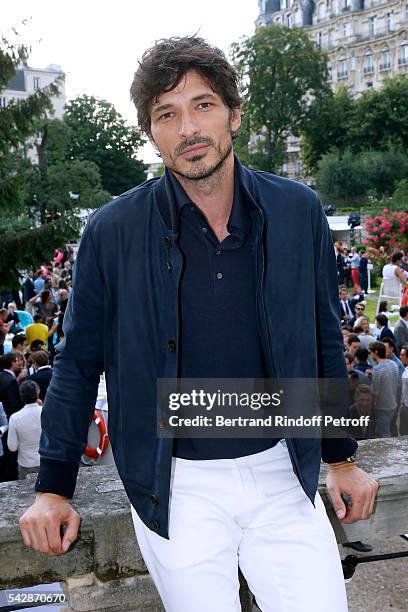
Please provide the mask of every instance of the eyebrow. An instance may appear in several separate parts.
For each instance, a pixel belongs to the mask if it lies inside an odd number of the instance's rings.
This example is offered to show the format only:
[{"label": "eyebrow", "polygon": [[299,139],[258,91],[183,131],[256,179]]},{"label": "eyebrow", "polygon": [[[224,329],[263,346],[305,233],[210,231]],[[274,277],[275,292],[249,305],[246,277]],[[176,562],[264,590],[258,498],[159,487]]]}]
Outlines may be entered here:
[{"label": "eyebrow", "polygon": [[[160,104],[157,106],[153,105],[152,113],[156,114],[169,109],[174,108],[174,104],[170,103],[163,103],[165,104]],[[210,98],[213,99],[216,97],[213,93],[204,93],[193,97],[190,101],[196,102],[201,100]]]}]

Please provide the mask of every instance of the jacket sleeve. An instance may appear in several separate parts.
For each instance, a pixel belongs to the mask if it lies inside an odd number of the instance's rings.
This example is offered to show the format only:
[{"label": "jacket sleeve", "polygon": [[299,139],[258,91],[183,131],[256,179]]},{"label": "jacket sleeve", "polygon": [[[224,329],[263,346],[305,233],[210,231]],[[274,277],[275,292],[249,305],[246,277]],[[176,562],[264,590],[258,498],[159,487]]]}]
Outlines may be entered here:
[{"label": "jacket sleeve", "polygon": [[74,269],[73,280],[73,289],[70,295],[63,325],[64,339],[56,347],[57,353],[54,363],[53,375],[47,393],[41,416],[42,430],[39,449],[40,457],[40,469],[35,485],[35,491],[56,493],[71,498],[74,493],[80,460],[86,446],[88,432],[96,402],[99,380],[104,368],[104,285],[94,246],[91,225],[91,216],[83,233]]},{"label": "jacket sleeve", "polygon": [[7,445],[9,450],[13,452],[17,451],[18,449],[18,437],[15,425],[15,420],[13,416],[13,414],[10,418],[9,423],[9,427],[7,439]]},{"label": "jacket sleeve", "polygon": [[[327,379],[327,388],[328,394],[325,399],[330,406],[332,394],[335,408],[336,416],[347,416],[347,405],[338,402],[338,389],[342,394],[348,379],[343,352],[343,339],[340,326],[338,284],[335,252],[328,222],[319,198],[315,195],[317,202],[312,210],[313,228],[314,237],[316,304],[316,332],[317,338],[319,378]],[[354,454],[358,446],[357,442],[352,438],[348,437],[326,437],[322,439],[322,460],[328,463],[342,461]]]}]

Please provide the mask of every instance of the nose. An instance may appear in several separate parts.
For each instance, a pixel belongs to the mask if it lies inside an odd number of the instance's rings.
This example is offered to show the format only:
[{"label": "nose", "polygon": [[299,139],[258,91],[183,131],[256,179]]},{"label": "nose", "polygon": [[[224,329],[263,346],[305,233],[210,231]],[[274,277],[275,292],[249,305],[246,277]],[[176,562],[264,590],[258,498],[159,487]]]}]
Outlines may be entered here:
[{"label": "nose", "polygon": [[179,133],[180,137],[184,139],[189,138],[196,136],[200,133],[200,128],[197,124],[193,117],[190,113],[183,113],[180,118]]}]

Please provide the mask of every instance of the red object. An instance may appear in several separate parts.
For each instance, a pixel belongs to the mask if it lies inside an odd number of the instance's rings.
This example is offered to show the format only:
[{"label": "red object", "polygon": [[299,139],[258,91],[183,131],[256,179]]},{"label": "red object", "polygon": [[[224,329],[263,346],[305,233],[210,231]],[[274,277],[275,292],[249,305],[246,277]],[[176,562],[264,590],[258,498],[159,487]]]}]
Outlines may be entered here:
[{"label": "red object", "polygon": [[351,270],[351,274],[354,287],[355,293],[361,293],[360,281],[359,276],[359,270],[356,268]]},{"label": "red object", "polygon": [[100,434],[99,443],[96,448],[87,446],[85,450],[85,455],[91,458],[95,459],[99,459],[103,455],[107,448],[109,443],[109,439],[108,435],[105,421],[99,412],[100,411],[95,410],[93,416],[93,420],[97,426]]}]

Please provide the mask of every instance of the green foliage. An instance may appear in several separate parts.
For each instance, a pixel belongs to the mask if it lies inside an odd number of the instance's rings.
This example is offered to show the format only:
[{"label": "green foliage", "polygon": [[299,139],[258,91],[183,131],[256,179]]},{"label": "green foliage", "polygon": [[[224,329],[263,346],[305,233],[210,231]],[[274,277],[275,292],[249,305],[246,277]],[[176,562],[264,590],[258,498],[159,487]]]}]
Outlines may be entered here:
[{"label": "green foliage", "polygon": [[145,141],[136,127],[128,126],[118,111],[107,101],[84,95],[69,102],[66,107],[64,117],[64,134],[62,129],[58,128],[59,133],[55,135],[55,139],[60,141],[65,138],[65,145],[60,142],[55,145],[59,149],[66,147],[65,154],[67,159],[87,160],[95,163],[101,172],[102,187],[113,195],[117,195],[146,180],[146,169],[144,164],[136,158],[137,150]]},{"label": "green foliage", "polygon": [[[245,161],[269,171],[278,171],[286,157],[286,137],[290,134],[299,135],[309,116],[311,101],[327,92],[327,66],[325,57],[310,39],[306,32],[299,29],[292,29],[282,26],[273,25],[257,29],[253,36],[244,38],[238,43],[232,44],[232,56],[245,88],[244,92],[246,100],[243,108],[245,115],[243,134],[238,144],[241,157]],[[257,136],[246,149],[244,141],[248,142],[248,135]]]},{"label": "green foliage", "polygon": [[378,151],[398,151],[407,154],[408,150],[408,80],[404,75],[386,79],[382,89],[368,90],[355,100],[346,89],[341,88],[314,101],[308,121],[303,125],[302,134],[304,162],[309,172],[313,173],[317,169],[319,160],[333,147],[341,151],[349,149],[354,153],[360,153],[367,150]]},{"label": "green foliage", "polygon": [[408,210],[408,178],[405,178],[397,183],[396,188],[393,194],[393,203],[397,208],[402,209]]},{"label": "green foliage", "polygon": [[377,200],[392,195],[399,181],[408,175],[408,159],[406,155],[397,151],[368,151],[356,154],[348,148],[343,151],[333,149],[322,157],[317,166],[316,179],[317,188],[323,195],[340,204],[345,203],[359,204],[370,195]]}]

